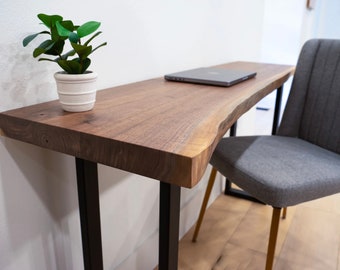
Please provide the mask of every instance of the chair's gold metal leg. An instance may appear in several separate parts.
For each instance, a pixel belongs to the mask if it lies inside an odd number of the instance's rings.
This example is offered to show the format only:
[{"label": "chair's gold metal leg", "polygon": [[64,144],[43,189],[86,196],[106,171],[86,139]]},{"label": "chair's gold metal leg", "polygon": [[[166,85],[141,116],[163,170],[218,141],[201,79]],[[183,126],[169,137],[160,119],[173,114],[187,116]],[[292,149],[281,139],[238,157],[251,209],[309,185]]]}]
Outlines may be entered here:
[{"label": "chair's gold metal leg", "polygon": [[287,214],[287,207],[285,207],[283,208],[282,219],[285,219]]},{"label": "chair's gold metal leg", "polygon": [[266,268],[264,269],[268,270],[272,270],[274,260],[276,243],[277,239],[279,224],[281,208],[273,208],[272,218],[270,232],[268,247],[267,253]]},{"label": "chair's gold metal leg", "polygon": [[200,228],[205,212],[213,186],[215,181],[217,170],[213,167],[211,171],[211,172],[208,183],[205,193],[203,201],[201,207],[199,217],[197,221],[194,233],[192,240],[194,242],[196,242]]}]

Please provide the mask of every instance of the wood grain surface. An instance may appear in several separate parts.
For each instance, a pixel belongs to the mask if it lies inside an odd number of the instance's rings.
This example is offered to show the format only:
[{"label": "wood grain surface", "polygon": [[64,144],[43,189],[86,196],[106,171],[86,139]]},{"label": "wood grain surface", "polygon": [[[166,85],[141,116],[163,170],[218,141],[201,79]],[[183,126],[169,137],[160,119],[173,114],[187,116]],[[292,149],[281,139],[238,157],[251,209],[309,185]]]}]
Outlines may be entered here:
[{"label": "wood grain surface", "polygon": [[81,158],[184,187],[193,187],[201,178],[217,143],[237,119],[265,96],[283,84],[292,74],[294,70],[292,66],[243,62],[236,62],[218,66],[224,68],[257,71],[257,77],[228,88],[166,81],[162,78],[158,78],[97,91],[97,101],[92,111],[77,113],[70,113],[63,111],[57,100],[0,113],[0,129],[5,136],[49,149]]}]

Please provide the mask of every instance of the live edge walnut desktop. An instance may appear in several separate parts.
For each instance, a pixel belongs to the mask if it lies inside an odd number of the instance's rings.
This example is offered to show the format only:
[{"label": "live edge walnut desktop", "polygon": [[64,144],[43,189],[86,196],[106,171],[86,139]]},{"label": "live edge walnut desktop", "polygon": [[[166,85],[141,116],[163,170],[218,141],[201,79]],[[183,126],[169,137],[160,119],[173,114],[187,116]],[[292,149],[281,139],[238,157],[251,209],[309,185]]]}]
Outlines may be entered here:
[{"label": "live edge walnut desktop", "polygon": [[103,270],[100,218],[97,165],[99,163],[155,179],[160,181],[159,254],[159,269],[177,269],[180,202],[180,187],[192,188],[199,182],[209,162],[212,152],[219,141],[236,120],[269,93],[276,89],[282,89],[282,85],[292,74],[294,70],[293,66],[244,62],[234,62],[217,67],[256,71],[257,77],[228,88],[165,81],[162,77],[98,91],[95,108],[91,111],[79,113],[68,113],[63,111],[57,100],[0,113],[0,134],[7,137],[74,156],[76,160],[77,180],[83,251],[84,269]]}]

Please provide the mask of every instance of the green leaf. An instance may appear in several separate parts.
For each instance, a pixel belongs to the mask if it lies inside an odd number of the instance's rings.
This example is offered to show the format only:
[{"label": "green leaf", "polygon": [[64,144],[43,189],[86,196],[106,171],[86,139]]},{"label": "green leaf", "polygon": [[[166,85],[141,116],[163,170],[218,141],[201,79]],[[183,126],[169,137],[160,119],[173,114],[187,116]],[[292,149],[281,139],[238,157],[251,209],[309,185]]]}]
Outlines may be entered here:
[{"label": "green leaf", "polygon": [[34,39],[39,35],[42,34],[51,34],[47,31],[41,31],[43,32],[36,33],[28,36],[23,39],[23,46],[25,47]]},{"label": "green leaf", "polygon": [[75,50],[72,50],[62,55],[60,59],[63,60],[67,60],[67,58],[76,54]]},{"label": "green leaf", "polygon": [[57,22],[56,24],[56,27],[58,35],[62,37],[69,38],[71,42],[77,43],[79,40],[80,39],[76,32],[75,34],[73,31],[75,27],[71,21],[65,21],[61,22]]},{"label": "green leaf", "polygon": [[60,36],[56,27],[52,27],[54,28],[51,28],[51,39],[56,42],[57,41],[61,40],[65,40],[69,37],[64,37]]},{"label": "green leaf", "polygon": [[88,45],[94,38],[102,33],[103,32],[99,31],[96,33],[84,43],[84,45]]},{"label": "green leaf", "polygon": [[57,40],[59,41],[55,42],[54,46],[50,49],[47,52],[46,50],[46,54],[51,55],[59,55],[63,52],[65,41],[63,40]]},{"label": "green leaf", "polygon": [[100,22],[93,21],[89,21],[78,27],[80,28],[77,29],[77,33],[80,38],[84,37],[94,32],[99,28],[100,24]]},{"label": "green leaf", "polygon": [[57,62],[61,68],[65,71],[70,74],[81,74],[82,67],[80,63],[74,60],[58,60]]},{"label": "green leaf", "polygon": [[52,40],[46,40],[40,44],[33,52],[33,57],[35,58],[44,53],[53,47],[54,43]]},{"label": "green leaf", "polygon": [[81,39],[80,38],[77,33],[71,32],[69,36],[70,37],[68,37],[72,44],[73,43],[79,43],[77,42]]},{"label": "green leaf", "polygon": [[44,61],[57,62],[57,61],[52,59],[46,58],[39,58],[38,61]]},{"label": "green leaf", "polygon": [[91,60],[88,58],[87,58],[83,60],[83,63],[81,72],[82,74],[86,72],[86,71],[90,65],[91,64]]},{"label": "green leaf", "polygon": [[64,21],[60,21],[60,23],[63,27],[72,32],[77,29],[76,28],[75,26],[74,26],[72,21],[70,20],[66,20]]},{"label": "green leaf", "polygon": [[55,26],[56,22],[61,21],[63,20],[62,16],[58,15],[50,15],[42,14],[42,13],[37,15],[38,17],[43,23],[45,25],[49,28],[51,28]]},{"label": "green leaf", "polygon": [[63,25],[59,22],[56,22],[56,26],[58,34],[63,37],[69,37],[69,36],[71,32],[71,31],[62,26]]},{"label": "green leaf", "polygon": [[100,45],[93,49],[91,53],[92,53],[99,48],[107,45],[107,42],[105,42],[101,44]]},{"label": "green leaf", "polygon": [[88,58],[84,59],[81,63],[79,58],[74,58],[76,59],[68,60],[57,60],[57,62],[62,69],[66,72],[70,74],[83,74],[87,70],[91,63],[91,60]]},{"label": "green leaf", "polygon": [[35,58],[44,53],[45,53],[46,50],[42,48],[36,48],[33,52],[33,57]]},{"label": "green leaf", "polygon": [[86,46],[74,43],[71,43],[72,46],[75,51],[78,55],[81,60],[82,60],[86,59],[89,54],[91,54],[92,50],[92,46]]}]

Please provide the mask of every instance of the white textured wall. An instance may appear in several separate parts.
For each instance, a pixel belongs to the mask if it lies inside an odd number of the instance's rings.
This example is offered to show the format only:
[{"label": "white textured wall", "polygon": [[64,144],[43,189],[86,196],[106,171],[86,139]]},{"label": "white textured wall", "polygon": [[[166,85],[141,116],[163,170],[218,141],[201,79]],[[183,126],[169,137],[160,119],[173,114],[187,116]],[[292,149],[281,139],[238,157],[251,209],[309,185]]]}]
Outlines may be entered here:
[{"label": "white textured wall", "polygon": [[[263,25],[263,33],[261,51],[261,61],[268,62],[295,65],[302,46],[308,39],[315,38],[331,38],[340,39],[340,19],[339,15],[340,9],[340,1],[336,0],[315,1],[314,9],[306,9],[306,0],[265,0],[265,7]],[[275,99],[275,92],[259,102],[259,106],[270,108],[274,109]],[[290,87],[291,80],[285,84],[282,108],[284,108],[285,102],[288,96]]]},{"label": "white textured wall", "polygon": [[[98,40],[106,40],[109,44],[94,55],[92,69],[98,71],[100,88],[146,79],[170,72],[193,67],[218,64],[234,60],[259,60],[260,54],[264,7],[264,0],[247,1],[215,0],[162,1],[156,0],[135,1],[131,0],[109,1],[99,0],[90,2],[79,0],[42,1],[0,0],[0,27],[1,31],[0,46],[0,111],[57,98],[52,73],[59,69],[51,63],[39,63],[31,57],[32,47],[22,49],[21,40],[28,34],[42,30],[36,18],[37,13],[59,13],[80,23],[90,20],[101,20],[103,34]],[[83,269],[74,161],[72,157],[50,151],[2,137],[0,141],[0,270]],[[158,222],[158,182],[103,166],[99,169],[104,264],[106,269],[151,269],[157,262]],[[195,220],[205,186],[203,181],[195,189],[182,191],[181,236],[185,233]],[[220,190],[220,186],[216,185],[215,196]]]}]

